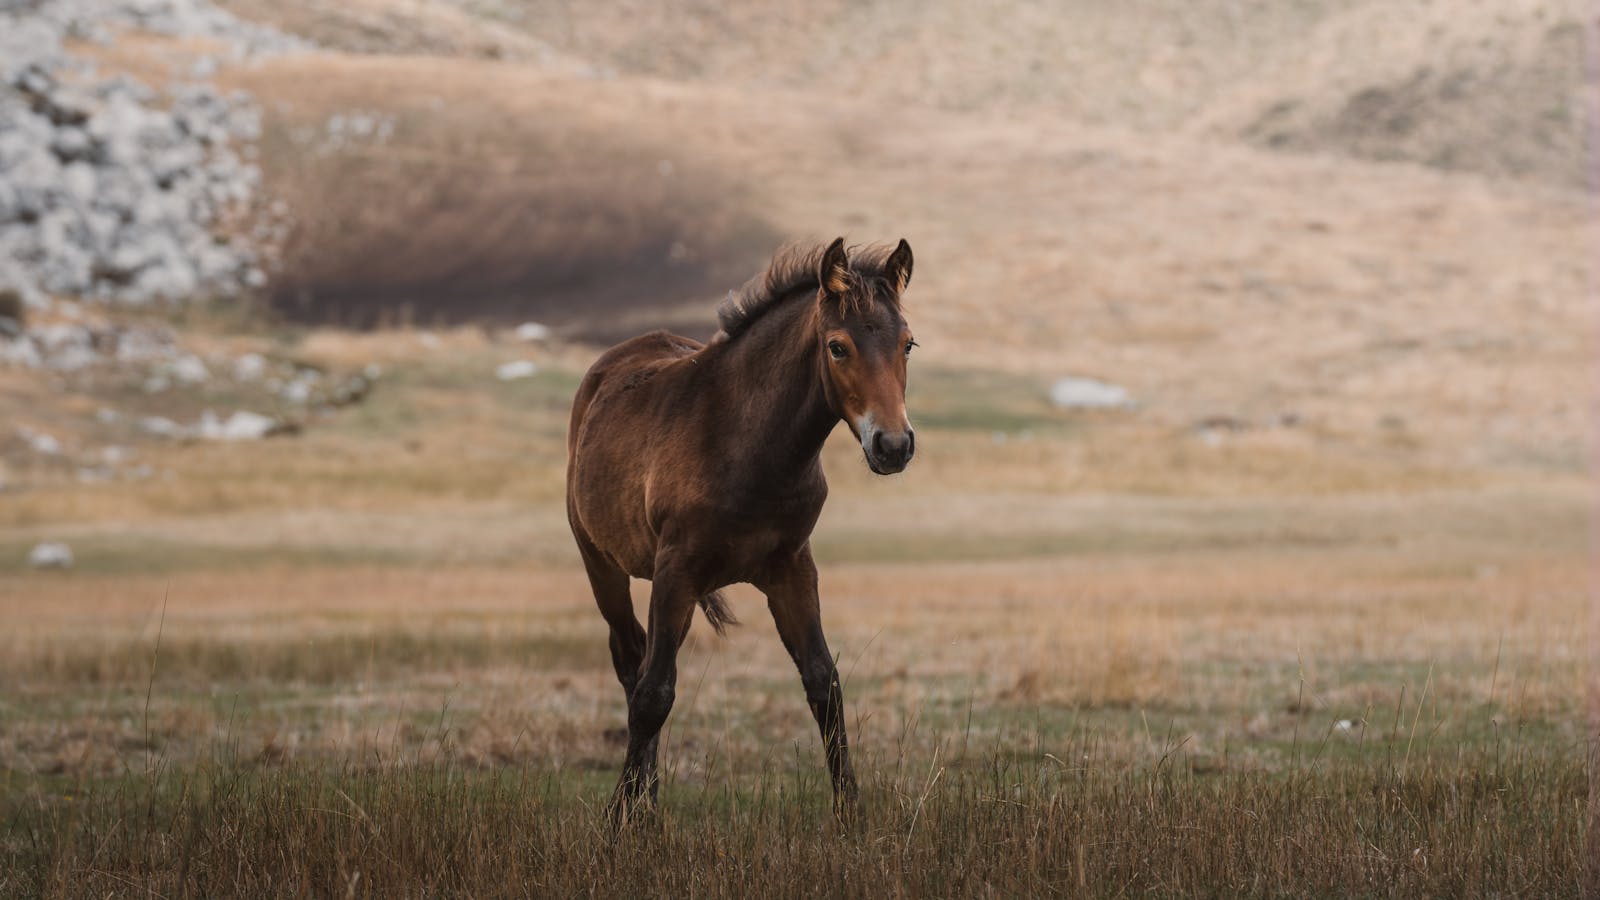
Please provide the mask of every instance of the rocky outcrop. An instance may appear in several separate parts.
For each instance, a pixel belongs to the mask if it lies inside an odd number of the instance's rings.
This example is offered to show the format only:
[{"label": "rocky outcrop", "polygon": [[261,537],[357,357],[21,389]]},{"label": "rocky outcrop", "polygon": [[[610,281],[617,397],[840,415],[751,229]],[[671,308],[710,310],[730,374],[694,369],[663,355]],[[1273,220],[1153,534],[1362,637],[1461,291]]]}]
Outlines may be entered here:
[{"label": "rocky outcrop", "polygon": [[30,306],[43,305],[48,294],[128,305],[233,294],[265,283],[264,250],[256,230],[228,233],[222,228],[229,215],[250,205],[261,175],[248,156],[260,129],[258,110],[244,94],[224,95],[199,79],[155,88],[123,76],[105,77],[63,49],[67,40],[106,41],[123,29],[215,40],[236,58],[294,51],[302,43],[194,0],[52,0],[46,3],[0,0],[0,290]]}]

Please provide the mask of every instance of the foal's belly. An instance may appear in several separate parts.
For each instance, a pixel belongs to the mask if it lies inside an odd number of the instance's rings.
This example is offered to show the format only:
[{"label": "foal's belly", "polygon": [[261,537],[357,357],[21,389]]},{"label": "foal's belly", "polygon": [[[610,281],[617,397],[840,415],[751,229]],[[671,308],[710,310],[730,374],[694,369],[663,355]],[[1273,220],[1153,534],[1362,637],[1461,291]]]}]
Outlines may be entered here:
[{"label": "foal's belly", "polygon": [[[775,558],[794,553],[809,539],[810,523],[743,521],[734,526],[719,520],[715,513],[685,510],[669,528],[681,546],[675,547],[690,558],[707,591],[734,583],[758,580]],[[652,580],[663,538],[649,526],[643,503],[630,510],[607,510],[600,514],[605,523],[590,539],[631,577]]]},{"label": "foal's belly", "polygon": [[[596,479],[594,484],[585,484],[580,471],[579,513],[590,541],[631,577],[652,580],[663,542],[670,539],[682,553],[707,591],[733,583],[758,580],[774,560],[795,553],[809,540],[826,492],[809,492],[802,503],[778,501],[753,510],[720,509],[704,502],[663,503],[641,484],[625,486]],[[657,503],[652,516],[650,503]]]}]

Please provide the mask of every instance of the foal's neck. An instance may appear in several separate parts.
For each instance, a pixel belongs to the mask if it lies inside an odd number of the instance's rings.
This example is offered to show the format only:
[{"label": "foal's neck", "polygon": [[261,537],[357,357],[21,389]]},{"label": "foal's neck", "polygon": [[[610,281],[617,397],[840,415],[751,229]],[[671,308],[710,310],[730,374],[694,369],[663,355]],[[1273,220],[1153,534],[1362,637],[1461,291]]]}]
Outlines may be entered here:
[{"label": "foal's neck", "polygon": [[769,452],[778,477],[798,473],[816,465],[825,441],[840,420],[829,406],[822,382],[822,363],[816,332],[816,304],[804,296],[784,300],[724,346],[725,376],[731,380],[730,388],[740,396],[741,430],[747,429]]}]

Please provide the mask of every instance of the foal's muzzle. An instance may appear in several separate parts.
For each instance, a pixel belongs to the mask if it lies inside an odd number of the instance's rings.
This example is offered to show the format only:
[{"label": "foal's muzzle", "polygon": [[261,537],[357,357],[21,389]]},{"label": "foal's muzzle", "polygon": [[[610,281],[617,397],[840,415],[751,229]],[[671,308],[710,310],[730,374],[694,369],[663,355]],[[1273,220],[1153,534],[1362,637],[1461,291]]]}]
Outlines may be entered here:
[{"label": "foal's muzzle", "polygon": [[914,431],[908,426],[902,431],[888,431],[869,426],[861,436],[863,448],[870,469],[877,474],[883,475],[899,473],[905,469],[914,454],[915,448]]}]

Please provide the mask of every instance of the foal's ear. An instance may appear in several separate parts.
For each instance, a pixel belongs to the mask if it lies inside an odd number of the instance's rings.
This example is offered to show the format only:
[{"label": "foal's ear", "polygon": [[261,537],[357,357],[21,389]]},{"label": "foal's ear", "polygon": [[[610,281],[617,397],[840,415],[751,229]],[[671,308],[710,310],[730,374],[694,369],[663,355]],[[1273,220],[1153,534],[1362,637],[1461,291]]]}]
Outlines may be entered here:
[{"label": "foal's ear", "polygon": [[850,285],[847,255],[845,249],[843,237],[839,237],[827,247],[822,256],[819,266],[818,277],[823,293],[831,297],[840,297],[848,293]]},{"label": "foal's ear", "polygon": [[903,293],[909,282],[913,266],[913,258],[910,246],[906,240],[902,238],[885,262],[884,269],[885,275],[891,283],[895,285],[897,294]]}]

